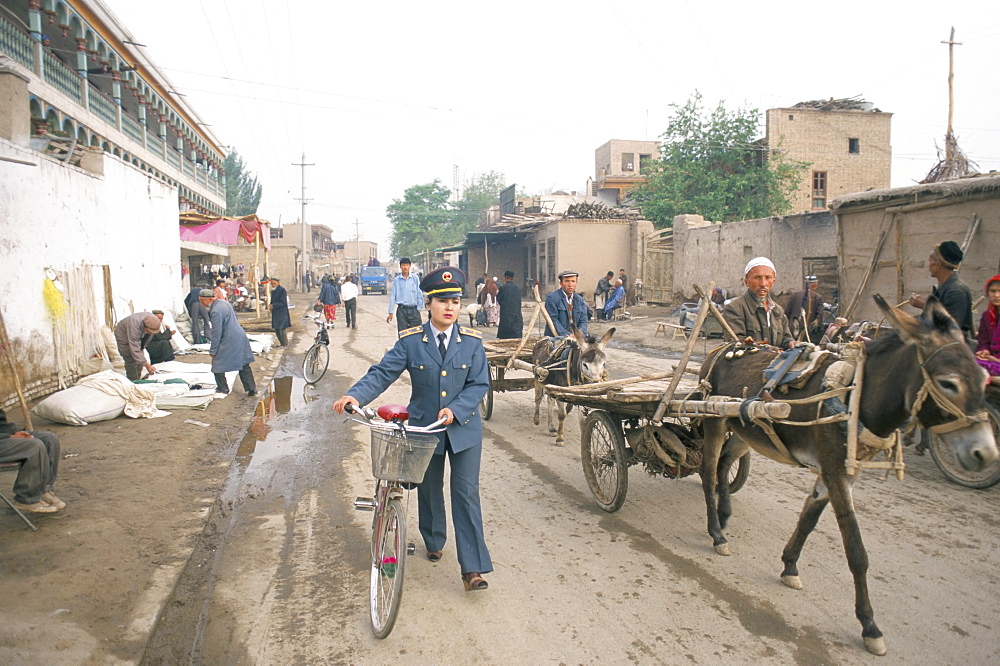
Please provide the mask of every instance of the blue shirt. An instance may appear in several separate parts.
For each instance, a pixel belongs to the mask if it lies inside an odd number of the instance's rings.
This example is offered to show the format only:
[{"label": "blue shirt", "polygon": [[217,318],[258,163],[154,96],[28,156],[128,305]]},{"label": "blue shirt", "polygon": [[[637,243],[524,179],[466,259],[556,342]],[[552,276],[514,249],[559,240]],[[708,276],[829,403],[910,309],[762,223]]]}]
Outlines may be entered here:
[{"label": "blue shirt", "polygon": [[388,314],[394,313],[395,307],[397,305],[420,307],[423,305],[423,296],[419,286],[419,280],[415,274],[411,273],[408,278],[404,278],[401,274],[396,276],[393,282],[388,308]]}]

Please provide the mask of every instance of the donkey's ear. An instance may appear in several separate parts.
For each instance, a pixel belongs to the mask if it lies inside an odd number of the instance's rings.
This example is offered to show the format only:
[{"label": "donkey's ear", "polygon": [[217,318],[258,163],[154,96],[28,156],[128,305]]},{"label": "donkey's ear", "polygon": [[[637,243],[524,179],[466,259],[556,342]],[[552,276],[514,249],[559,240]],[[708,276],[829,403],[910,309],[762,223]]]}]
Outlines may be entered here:
[{"label": "donkey's ear", "polygon": [[930,296],[927,300],[922,316],[925,321],[941,332],[955,331],[959,330],[958,324],[952,317],[936,297]]},{"label": "donkey's ear", "polygon": [[586,340],[585,336],[582,331],[581,331],[571,324],[570,327],[570,331],[572,335],[576,340],[578,344],[582,347]]},{"label": "donkey's ear", "polygon": [[915,343],[919,341],[922,327],[920,321],[914,316],[888,304],[880,294],[875,294],[873,297],[877,306],[903,341],[909,344]]},{"label": "donkey's ear", "polygon": [[598,347],[603,350],[606,345],[612,338],[617,328],[612,327],[605,333],[597,343]]}]

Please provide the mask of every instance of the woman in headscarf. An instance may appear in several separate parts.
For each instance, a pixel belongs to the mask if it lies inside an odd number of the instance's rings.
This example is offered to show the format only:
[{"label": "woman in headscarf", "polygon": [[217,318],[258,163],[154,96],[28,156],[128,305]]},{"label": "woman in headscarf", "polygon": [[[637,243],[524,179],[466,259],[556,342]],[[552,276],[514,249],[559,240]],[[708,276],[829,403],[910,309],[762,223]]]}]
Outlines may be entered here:
[{"label": "woman in headscarf", "polygon": [[989,302],[981,317],[977,336],[978,344],[976,354],[977,362],[986,369],[992,375],[1000,375],[1000,273],[989,279],[984,287]]},{"label": "woman in headscarf", "polygon": [[497,326],[499,322],[500,307],[497,298],[499,291],[499,287],[496,282],[496,278],[487,278],[479,296],[479,302],[486,311],[487,323],[488,326]]}]

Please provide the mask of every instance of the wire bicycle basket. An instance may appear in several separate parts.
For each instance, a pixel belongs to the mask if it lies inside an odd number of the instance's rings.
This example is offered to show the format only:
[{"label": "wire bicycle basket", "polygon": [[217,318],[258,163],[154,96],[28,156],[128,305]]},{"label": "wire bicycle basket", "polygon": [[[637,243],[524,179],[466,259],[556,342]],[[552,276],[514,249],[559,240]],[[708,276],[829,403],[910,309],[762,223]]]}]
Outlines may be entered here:
[{"label": "wire bicycle basket", "polygon": [[434,434],[405,433],[400,430],[388,430],[373,428],[371,432],[372,475],[380,480],[408,483],[421,483],[432,456],[438,444],[438,439]]}]

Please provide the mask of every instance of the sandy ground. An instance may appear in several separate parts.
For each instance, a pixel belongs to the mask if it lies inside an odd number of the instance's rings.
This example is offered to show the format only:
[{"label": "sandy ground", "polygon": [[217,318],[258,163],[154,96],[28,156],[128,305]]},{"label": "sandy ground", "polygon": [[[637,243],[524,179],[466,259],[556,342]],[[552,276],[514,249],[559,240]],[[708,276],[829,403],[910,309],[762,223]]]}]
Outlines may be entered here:
[{"label": "sandy ground", "polygon": [[[749,482],[734,498],[735,515],[727,531],[734,555],[716,556],[705,530],[704,504],[697,475],[678,480],[654,478],[633,466],[625,505],[615,515],[598,509],[581,471],[578,418],[567,419],[567,446],[558,448],[543,427],[532,426],[530,393],[498,393],[493,417],[485,426],[482,482],[486,535],[495,566],[487,593],[465,593],[451,542],[441,563],[427,563],[416,527],[416,497],[409,504],[408,525],[417,553],[407,560],[406,595],[393,635],[375,641],[367,623],[370,514],[353,510],[352,500],[372,491],[367,432],[332,415],[328,406],[393,343],[395,328],[384,323],[384,297],[363,297],[358,331],[332,331],[330,371],[316,387],[305,386],[298,368],[310,337],[299,332],[284,357],[270,360],[275,379],[255,421],[254,403],[236,395],[208,409],[151,421],[117,421],[61,431],[66,455],[59,487],[71,507],[63,514],[43,518],[33,535],[8,511],[1,513],[0,663],[378,664],[406,659],[415,663],[780,663],[817,664],[997,662],[1000,650],[996,632],[1000,527],[995,511],[999,490],[973,491],[948,483],[929,458],[908,457],[907,480],[886,482],[870,474],[857,484],[855,497],[871,562],[872,601],[890,652],[881,662],[864,651],[853,611],[853,593],[836,524],[829,513],[822,518],[800,561],[805,590],[792,591],[779,583],[780,553],[811,484],[811,474],[755,457]],[[629,308],[636,318],[619,324],[608,356],[613,377],[662,370],[665,358],[678,357],[686,342],[653,335],[664,308]],[[402,380],[378,402],[405,402],[410,388]],[[180,423],[191,417],[214,424],[206,429]],[[697,342],[698,355],[715,343]]]}]

